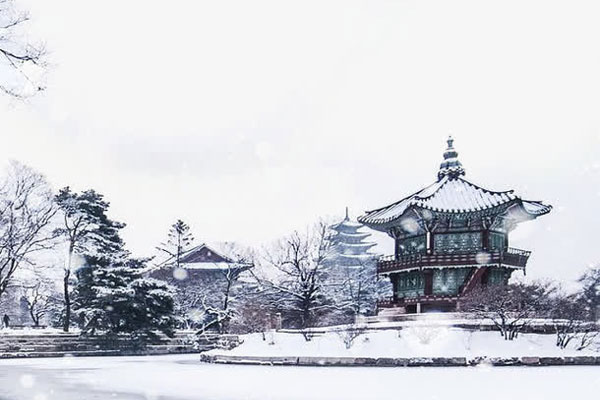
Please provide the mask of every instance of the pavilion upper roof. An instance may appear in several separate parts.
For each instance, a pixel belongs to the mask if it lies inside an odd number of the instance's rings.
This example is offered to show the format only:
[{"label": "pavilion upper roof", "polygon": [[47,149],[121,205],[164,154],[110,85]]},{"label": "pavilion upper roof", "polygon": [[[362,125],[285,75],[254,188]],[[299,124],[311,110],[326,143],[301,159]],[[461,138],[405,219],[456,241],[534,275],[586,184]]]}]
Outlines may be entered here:
[{"label": "pavilion upper roof", "polygon": [[414,194],[392,204],[375,210],[369,211],[364,215],[358,218],[358,221],[369,226],[387,225],[395,220],[400,219],[405,212],[413,207],[443,213],[471,213],[495,208],[512,202],[519,205],[531,219],[547,213],[551,210],[551,206],[545,205],[538,201],[530,201],[521,199],[512,190],[500,192],[491,191],[478,186],[464,179],[465,172],[452,145],[451,137],[448,141],[448,148],[444,154],[444,161],[441,165],[438,175],[438,181]]}]

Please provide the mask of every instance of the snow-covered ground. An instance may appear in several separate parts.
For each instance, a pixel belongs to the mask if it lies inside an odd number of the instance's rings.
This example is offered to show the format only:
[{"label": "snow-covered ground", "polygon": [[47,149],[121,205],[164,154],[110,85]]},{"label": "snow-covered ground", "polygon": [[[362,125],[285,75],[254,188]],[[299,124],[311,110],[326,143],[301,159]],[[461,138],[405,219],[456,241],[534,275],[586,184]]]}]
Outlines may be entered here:
[{"label": "snow-covered ground", "polygon": [[328,332],[314,337],[308,342],[300,333],[267,333],[264,341],[262,334],[243,335],[243,344],[229,351],[221,350],[213,350],[208,354],[221,354],[255,356],[293,356],[338,357],[394,357],[398,358],[419,357],[475,357],[479,356],[498,357],[543,356],[561,356],[598,354],[595,347],[584,351],[577,351],[572,347],[562,350],[555,345],[556,336],[552,334],[523,334],[513,341],[505,341],[497,331],[478,331],[474,332],[446,326],[415,326],[399,330],[386,330],[368,331],[355,338],[350,348],[346,349],[344,342],[345,332]]},{"label": "snow-covered ground", "polygon": [[[43,328],[23,327],[25,328],[0,328],[0,337],[5,336],[16,336],[25,335],[29,336],[33,335],[37,335],[41,336],[46,335],[51,335],[64,334],[63,330],[55,328],[47,327]],[[70,334],[75,334],[79,333],[79,329],[71,328]]]},{"label": "snow-covered ground", "polygon": [[198,355],[178,355],[174,356],[75,358],[18,360],[0,360],[0,398],[4,400],[88,400],[92,399],[141,400],[309,400],[418,398],[423,399],[503,399],[516,399],[549,400],[571,398],[596,398],[600,384],[600,369],[596,367],[460,367],[456,368],[298,367],[240,366],[202,364],[198,362]]}]

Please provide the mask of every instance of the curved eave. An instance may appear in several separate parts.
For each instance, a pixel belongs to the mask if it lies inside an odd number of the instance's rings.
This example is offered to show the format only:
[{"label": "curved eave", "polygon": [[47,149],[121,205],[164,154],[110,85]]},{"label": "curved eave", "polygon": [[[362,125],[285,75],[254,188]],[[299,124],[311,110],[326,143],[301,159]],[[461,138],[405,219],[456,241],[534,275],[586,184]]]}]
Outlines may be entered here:
[{"label": "curved eave", "polygon": [[508,208],[506,210],[501,216],[506,220],[511,221],[514,223],[518,223],[532,220],[549,213],[552,209],[552,205],[546,205],[539,201],[519,200],[515,205]]},{"label": "curved eave", "polygon": [[538,217],[547,214],[554,208],[550,205],[546,205],[539,201],[532,201],[522,200],[522,204],[524,211],[534,217]]},{"label": "curved eave", "polygon": [[366,226],[372,229],[385,232],[390,228],[396,226],[401,222],[403,218],[410,217],[408,216],[410,212],[414,212],[420,215],[424,211],[428,211],[436,214],[457,215],[461,214],[466,215],[470,214],[475,215],[484,213],[487,214],[501,214],[506,208],[506,206],[519,200],[518,199],[514,199],[486,208],[477,208],[464,210],[446,209],[440,209],[431,207],[411,205],[401,214],[394,218],[382,219],[368,219],[368,216],[363,216],[361,222]]},{"label": "curved eave", "polygon": [[[513,190],[503,191],[493,191],[481,187],[460,177],[451,177],[445,176],[439,181],[432,184],[422,190],[385,207],[366,212],[366,214],[358,218],[358,221],[374,229],[381,230],[392,225],[394,221],[400,220],[412,209],[427,210],[434,213],[459,214],[485,212],[508,204],[518,199]],[[439,207],[434,204],[446,202],[455,205],[462,195],[464,188],[468,188],[468,196],[464,197],[464,201],[473,205],[473,207],[465,208]],[[447,185],[455,185],[457,192],[449,192]],[[390,214],[392,215],[382,218],[376,216]],[[426,204],[431,202],[435,205]]]}]

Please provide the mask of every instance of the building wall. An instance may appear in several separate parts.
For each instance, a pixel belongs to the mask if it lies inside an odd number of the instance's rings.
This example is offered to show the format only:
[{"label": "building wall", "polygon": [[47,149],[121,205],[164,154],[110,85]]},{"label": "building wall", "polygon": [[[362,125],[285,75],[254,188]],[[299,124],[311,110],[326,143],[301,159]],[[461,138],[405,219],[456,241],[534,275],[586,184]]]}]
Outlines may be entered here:
[{"label": "building wall", "polygon": [[471,268],[449,268],[445,269],[435,269],[433,275],[433,295],[457,295],[460,287],[464,283],[466,278],[468,275]]},{"label": "building wall", "polygon": [[410,298],[424,295],[425,283],[424,277],[422,271],[411,271],[409,272],[396,274],[392,278],[396,280],[395,288],[396,286],[396,293],[397,297],[402,298],[406,297]]}]

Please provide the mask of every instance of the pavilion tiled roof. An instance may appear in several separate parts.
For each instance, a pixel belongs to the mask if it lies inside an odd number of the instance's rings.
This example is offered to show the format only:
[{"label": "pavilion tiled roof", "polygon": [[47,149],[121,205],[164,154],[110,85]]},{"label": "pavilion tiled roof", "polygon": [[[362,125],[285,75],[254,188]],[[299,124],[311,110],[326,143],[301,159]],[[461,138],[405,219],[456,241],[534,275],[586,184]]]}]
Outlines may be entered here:
[{"label": "pavilion tiled roof", "polygon": [[522,205],[523,210],[533,218],[547,213],[551,210],[551,206],[542,204],[541,202],[524,200],[517,196],[512,190],[500,192],[491,191],[478,186],[464,179],[465,171],[457,158],[458,154],[452,146],[453,139],[449,138],[448,143],[448,148],[444,154],[445,161],[441,164],[438,176],[438,181],[416,193],[385,207],[370,211],[358,218],[359,222],[368,225],[377,225],[386,224],[399,218],[409,209],[415,207],[435,212],[452,213],[466,213],[487,210],[513,202]]}]

